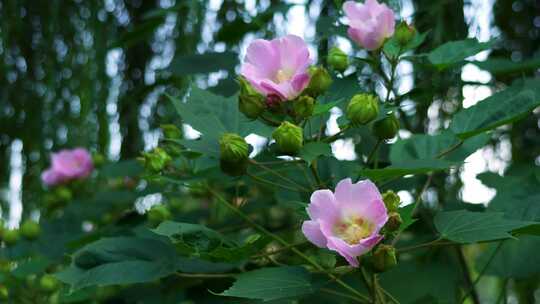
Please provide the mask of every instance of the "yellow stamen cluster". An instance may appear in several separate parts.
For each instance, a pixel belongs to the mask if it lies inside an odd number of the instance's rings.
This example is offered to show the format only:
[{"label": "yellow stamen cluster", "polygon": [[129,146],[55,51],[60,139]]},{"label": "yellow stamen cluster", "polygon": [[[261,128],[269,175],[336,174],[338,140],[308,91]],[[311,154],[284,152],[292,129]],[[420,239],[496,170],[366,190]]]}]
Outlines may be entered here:
[{"label": "yellow stamen cluster", "polygon": [[373,224],[370,222],[365,220],[360,217],[348,217],[339,222],[335,225],[334,230],[335,235],[343,240],[350,245],[354,245],[359,243],[363,239],[367,237],[372,233],[373,229]]}]

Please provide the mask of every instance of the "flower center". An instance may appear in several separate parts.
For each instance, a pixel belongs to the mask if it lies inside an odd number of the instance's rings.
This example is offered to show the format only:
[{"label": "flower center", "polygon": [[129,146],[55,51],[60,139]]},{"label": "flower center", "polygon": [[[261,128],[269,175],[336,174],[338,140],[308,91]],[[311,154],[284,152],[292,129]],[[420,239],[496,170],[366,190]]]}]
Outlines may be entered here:
[{"label": "flower center", "polygon": [[286,69],[280,69],[276,72],[275,79],[277,83],[281,83],[287,81],[291,79],[293,75],[293,71]]},{"label": "flower center", "polygon": [[351,245],[357,244],[361,240],[365,238],[371,234],[373,230],[373,224],[370,222],[359,217],[348,217],[339,222],[335,225],[333,230],[336,235],[347,243]]}]

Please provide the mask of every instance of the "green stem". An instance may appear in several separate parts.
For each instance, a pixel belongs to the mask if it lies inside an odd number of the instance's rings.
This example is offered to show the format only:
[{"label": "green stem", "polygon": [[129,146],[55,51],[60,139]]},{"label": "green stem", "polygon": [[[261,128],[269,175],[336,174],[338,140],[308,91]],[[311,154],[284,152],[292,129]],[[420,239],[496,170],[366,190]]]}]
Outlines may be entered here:
[{"label": "green stem", "polygon": [[317,187],[320,189],[324,189],[325,187],[325,185],[321,179],[318,172],[317,167],[317,160],[314,160],[311,165],[310,168],[311,172],[315,179],[317,184]]},{"label": "green stem", "polygon": [[233,277],[239,274],[235,273],[225,273],[221,274],[207,273],[182,273],[178,272],[174,274],[179,277],[188,278],[210,279],[216,279]]},{"label": "green stem", "polygon": [[[432,175],[430,174],[427,179],[423,187],[419,193],[416,199],[415,204],[412,211],[411,212],[412,215],[414,215],[417,209],[420,204],[422,195],[426,191],[430,184],[432,180]],[[395,246],[395,245],[399,239],[402,234],[402,231],[400,231],[392,241],[392,245]]]},{"label": "green stem", "polygon": [[[279,236],[267,230],[267,229],[253,221],[250,217],[245,214],[239,209],[235,207],[226,200],[212,189],[208,187],[208,191],[218,199],[218,201],[224,205],[230,210],[249,224],[255,229],[273,239],[284,246],[290,246],[289,243]],[[318,270],[324,272],[333,280],[341,286],[356,296],[356,300],[361,303],[369,300],[366,296],[362,294],[352,287],[337,277],[333,274],[329,272],[323,267],[315,261],[294,247],[291,247],[291,251],[292,251],[297,255],[302,258]]]},{"label": "green stem", "polygon": [[322,140],[326,143],[331,143],[338,139],[349,129],[350,129],[350,125],[345,125],[340,131],[333,135],[325,138]]},{"label": "green stem", "polygon": [[471,296],[473,304],[480,304],[480,301],[479,296],[471,279],[471,276],[469,268],[461,247],[460,245],[459,245],[455,247],[456,252],[458,256],[458,260],[461,268],[463,272],[464,279],[466,284],[469,288],[469,292]]},{"label": "green stem", "polygon": [[259,118],[268,124],[274,126],[279,126],[281,123],[272,119],[269,118],[261,115],[260,117],[259,115]]},{"label": "green stem", "polygon": [[376,153],[380,146],[383,141],[382,139],[379,139],[376,144],[373,148],[368,157],[366,163],[366,165],[369,165],[371,162]]},{"label": "green stem", "polygon": [[495,257],[502,246],[503,242],[501,240],[494,251],[482,269],[479,273],[477,277],[472,284],[471,289],[468,290],[463,297],[460,302],[461,303],[465,302],[465,301],[474,290],[475,287],[485,273],[491,263]]},{"label": "green stem", "polygon": [[280,184],[274,182],[257,176],[250,173],[246,173],[247,176],[260,183],[278,187],[288,190],[295,191],[303,191],[300,189],[296,188]]},{"label": "green stem", "polygon": [[397,249],[399,253],[402,253],[418,249],[427,247],[438,246],[455,245],[455,243],[453,242],[442,242],[440,238],[430,242],[424,243],[417,245],[406,247]]},{"label": "green stem", "polygon": [[306,192],[310,192],[310,190],[299,184],[291,179],[276,171],[260,163],[259,163],[252,159],[250,159],[249,162],[260,167],[265,170],[273,174],[278,177],[282,178],[284,181],[294,185],[299,188],[303,190],[302,191]]}]

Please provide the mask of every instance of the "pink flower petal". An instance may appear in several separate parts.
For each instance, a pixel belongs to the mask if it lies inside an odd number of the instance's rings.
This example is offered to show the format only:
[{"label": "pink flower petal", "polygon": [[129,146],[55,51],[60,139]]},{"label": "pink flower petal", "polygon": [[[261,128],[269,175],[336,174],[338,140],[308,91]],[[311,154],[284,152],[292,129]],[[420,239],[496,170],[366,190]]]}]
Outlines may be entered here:
[{"label": "pink flower petal", "polygon": [[326,238],[321,231],[319,223],[316,221],[304,221],[302,227],[302,231],[308,240],[317,246],[321,248],[325,247],[327,242]]},{"label": "pink flower petal", "polygon": [[336,204],[335,200],[334,195],[330,190],[325,189],[315,191],[311,196],[309,205],[307,209],[307,212],[312,220],[320,220],[324,222],[332,222],[338,217],[338,213],[336,209]]}]

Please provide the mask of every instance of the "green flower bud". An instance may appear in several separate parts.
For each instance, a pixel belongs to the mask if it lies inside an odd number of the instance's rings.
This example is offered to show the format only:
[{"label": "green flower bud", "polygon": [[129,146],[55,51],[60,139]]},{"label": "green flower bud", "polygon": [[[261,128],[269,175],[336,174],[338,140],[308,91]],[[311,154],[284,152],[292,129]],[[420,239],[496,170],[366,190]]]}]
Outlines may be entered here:
[{"label": "green flower bud", "polygon": [[72,192],[69,188],[64,186],[60,186],[55,189],[55,196],[58,202],[67,202],[71,201],[73,197]]},{"label": "green flower bud", "polygon": [[224,133],[219,141],[220,147],[220,167],[222,171],[232,176],[238,176],[242,175],[246,172],[247,166],[247,160],[249,156],[249,146],[243,137],[233,133]]},{"label": "green flower bud", "polygon": [[390,139],[396,136],[399,130],[400,125],[398,119],[392,113],[383,119],[375,122],[374,127],[374,134],[380,139]]},{"label": "green flower bud", "polygon": [[142,153],[143,157],[143,162],[146,168],[152,172],[157,173],[164,169],[172,160],[172,159],[164,149],[157,147],[150,152],[146,152]]},{"label": "green flower bud", "polygon": [[314,108],[315,104],[315,100],[312,97],[305,95],[298,98],[298,99],[293,102],[293,110],[296,117],[301,118],[306,118],[310,117],[313,113]]},{"label": "green flower bud", "polygon": [[19,236],[19,231],[16,229],[10,230],[12,229],[5,229],[3,233],[2,238],[6,245],[10,246],[15,244],[19,241],[20,235]]},{"label": "green flower bud", "polygon": [[49,274],[44,274],[41,278],[39,282],[40,289],[46,292],[52,292],[56,290],[59,286],[60,285],[58,280],[54,276]]},{"label": "green flower bud", "polygon": [[106,159],[103,154],[97,152],[92,154],[92,161],[95,167],[99,167],[103,165],[106,161]]},{"label": "green flower bud", "polygon": [[389,232],[393,232],[399,230],[400,227],[403,222],[401,217],[399,213],[395,212],[390,212],[389,215],[387,223],[386,222],[385,227]]},{"label": "green flower bud", "polygon": [[240,87],[239,104],[239,110],[247,117],[251,119],[256,119],[265,109],[265,97],[254,89],[248,81],[243,78],[239,78]]},{"label": "green flower bud", "polygon": [[272,138],[276,141],[278,147],[281,152],[287,154],[295,154],[302,148],[303,144],[303,129],[289,122],[285,121],[277,128],[276,128],[272,134]]},{"label": "green flower bud", "polygon": [[33,240],[39,237],[41,230],[40,225],[36,222],[32,220],[25,220],[21,226],[20,230],[23,237],[29,240]]},{"label": "green flower bud", "polygon": [[249,146],[243,137],[239,135],[232,133],[226,133],[222,135],[219,141],[220,147],[220,159],[225,161],[232,162],[242,162],[246,160],[249,156]]},{"label": "green flower bud", "polygon": [[163,133],[164,138],[167,139],[180,139],[183,137],[183,133],[181,129],[179,129],[176,125],[172,124],[161,124],[160,127]]},{"label": "green flower bud", "polygon": [[167,206],[159,204],[160,205],[154,205],[148,212],[147,217],[148,215],[148,220],[153,224],[158,224],[162,222],[171,218],[172,216]]},{"label": "green flower bud", "polygon": [[9,291],[6,286],[2,285],[0,285],[0,300],[9,300]]},{"label": "green flower bud", "polygon": [[332,79],[330,75],[327,70],[323,67],[310,67],[309,71],[310,75],[310,83],[306,89],[306,93],[312,97],[316,97],[323,94],[330,86],[332,83]]},{"label": "green flower bud", "polygon": [[388,211],[389,212],[393,212],[397,211],[401,202],[401,200],[399,196],[394,192],[390,190],[388,190],[382,195],[384,203]]},{"label": "green flower bud", "polygon": [[354,125],[366,124],[373,120],[378,116],[379,112],[379,102],[377,97],[373,95],[369,94],[358,94],[353,96],[347,107],[346,116],[349,120]]},{"label": "green flower bud", "polygon": [[395,33],[395,37],[397,41],[401,46],[405,46],[415,37],[416,33],[416,32],[415,28],[409,25],[404,21],[402,21],[397,27]]},{"label": "green flower bud", "polygon": [[348,60],[348,56],[342,50],[337,47],[334,47],[330,49],[327,60],[328,65],[334,69],[335,70],[342,72],[346,70],[349,64]]},{"label": "green flower bud", "polygon": [[395,251],[395,247],[389,245],[381,244],[376,249],[373,254],[373,266],[376,271],[381,272],[387,271],[397,265],[397,260]]}]

